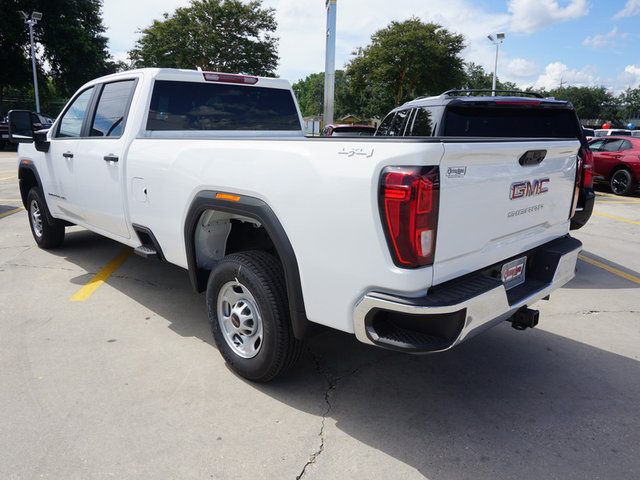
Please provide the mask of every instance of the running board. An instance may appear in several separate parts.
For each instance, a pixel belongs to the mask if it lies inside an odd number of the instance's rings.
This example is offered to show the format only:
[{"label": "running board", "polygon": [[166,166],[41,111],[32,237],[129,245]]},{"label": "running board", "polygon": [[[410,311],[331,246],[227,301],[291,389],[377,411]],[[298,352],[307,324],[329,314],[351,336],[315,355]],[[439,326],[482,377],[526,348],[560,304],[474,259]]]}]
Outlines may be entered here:
[{"label": "running board", "polygon": [[156,257],[158,252],[157,251],[152,245],[148,245],[144,244],[146,245],[141,245],[137,247],[134,249],[134,253],[144,258],[149,258]]}]

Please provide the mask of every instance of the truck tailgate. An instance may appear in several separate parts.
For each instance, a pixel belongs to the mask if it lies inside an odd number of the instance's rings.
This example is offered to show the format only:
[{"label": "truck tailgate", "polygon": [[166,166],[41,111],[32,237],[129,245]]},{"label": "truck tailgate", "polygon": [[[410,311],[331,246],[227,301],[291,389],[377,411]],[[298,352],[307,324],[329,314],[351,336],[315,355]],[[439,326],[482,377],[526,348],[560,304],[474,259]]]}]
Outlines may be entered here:
[{"label": "truck tailgate", "polygon": [[[467,140],[463,143],[446,142],[440,168],[440,205],[434,265],[433,284],[438,284],[515,256],[522,252],[563,235],[569,231],[569,219],[576,175],[576,156],[579,146],[578,140],[537,141],[475,142]],[[539,161],[543,151],[545,157]]]}]

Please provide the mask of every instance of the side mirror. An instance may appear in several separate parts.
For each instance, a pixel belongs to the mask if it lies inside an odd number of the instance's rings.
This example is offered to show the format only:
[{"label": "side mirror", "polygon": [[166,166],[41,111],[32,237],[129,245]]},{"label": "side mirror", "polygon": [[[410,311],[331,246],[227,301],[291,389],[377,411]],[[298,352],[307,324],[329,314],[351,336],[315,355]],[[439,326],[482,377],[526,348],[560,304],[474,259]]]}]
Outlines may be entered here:
[{"label": "side mirror", "polygon": [[49,152],[49,142],[47,139],[48,130],[39,130],[40,124],[37,131],[35,131],[31,112],[26,110],[11,110],[8,114],[8,129],[9,141],[13,143],[31,143],[35,141],[35,149],[41,152]]},{"label": "side mirror", "polygon": [[33,127],[32,123],[31,112],[26,110],[11,110],[8,114],[8,129],[9,141],[13,143],[29,143],[33,142]]}]

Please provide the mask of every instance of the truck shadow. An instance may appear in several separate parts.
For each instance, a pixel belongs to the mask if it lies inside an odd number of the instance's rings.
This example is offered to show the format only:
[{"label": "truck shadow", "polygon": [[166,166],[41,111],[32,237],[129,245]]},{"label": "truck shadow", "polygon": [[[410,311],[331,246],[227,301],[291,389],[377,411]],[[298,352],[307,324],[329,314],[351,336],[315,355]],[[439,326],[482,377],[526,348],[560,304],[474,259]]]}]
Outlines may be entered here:
[{"label": "truck shadow", "polygon": [[[382,351],[360,344],[348,335],[330,332],[312,340],[309,355],[293,376],[280,384],[255,387],[297,408],[305,410],[309,408],[299,391],[310,369],[318,368],[327,381],[327,417],[344,436],[331,431],[324,448],[327,456],[350,450],[356,440],[381,453],[395,458],[430,479],[492,478],[503,479],[636,478],[640,467],[640,381],[640,363],[539,329],[519,333],[504,324],[448,352],[427,356],[415,356]],[[342,466],[345,471],[369,471],[377,463],[374,456],[350,457]]]},{"label": "truck shadow", "polygon": [[[350,335],[328,330],[310,339],[302,360],[287,377],[267,385],[246,383],[290,407],[318,417],[302,435],[318,437],[318,455],[315,462],[320,469],[332,467],[340,478],[359,478],[352,472],[373,472],[380,464],[389,469],[388,456],[405,465],[415,478],[445,479],[480,478],[503,479],[636,478],[640,467],[640,362],[539,329],[517,332],[505,323],[448,352],[426,356],[411,356],[362,345]],[[206,314],[205,297],[192,292],[186,271],[170,264],[132,256],[105,282],[170,322],[170,328],[179,335],[196,337],[212,345]],[[64,248],[52,252],[90,272],[72,279],[80,288],[123,249],[121,245],[85,230],[69,232]],[[572,288],[592,288],[581,284],[590,269],[581,268]]]},{"label": "truck shadow", "polygon": [[[182,336],[199,338],[208,343],[214,344],[209,332],[205,296],[197,293],[192,289],[187,271],[175,265],[154,259],[144,259],[132,253],[120,267],[105,280],[106,284],[120,291],[155,313],[171,322],[170,328]],[[114,258],[125,248],[122,244],[87,230],[81,229],[68,230],[62,248],[49,251],[89,272],[71,280],[79,289],[85,285]]]}]

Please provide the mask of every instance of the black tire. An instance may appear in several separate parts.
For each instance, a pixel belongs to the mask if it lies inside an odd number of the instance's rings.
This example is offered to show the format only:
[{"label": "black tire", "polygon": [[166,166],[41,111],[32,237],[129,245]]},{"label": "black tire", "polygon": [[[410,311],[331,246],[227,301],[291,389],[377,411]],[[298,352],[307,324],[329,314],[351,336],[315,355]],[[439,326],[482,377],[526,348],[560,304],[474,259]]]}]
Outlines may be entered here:
[{"label": "black tire", "polygon": [[63,224],[57,222],[51,223],[48,220],[49,217],[47,207],[44,201],[41,189],[37,187],[30,188],[27,198],[27,209],[30,227],[34,239],[39,247],[43,249],[54,249],[60,247],[63,242],[65,233],[65,228]]},{"label": "black tire", "polygon": [[262,251],[248,251],[226,256],[214,268],[209,277],[206,294],[210,327],[219,351],[231,369],[244,378],[258,382],[266,382],[274,379],[286,372],[299,359],[304,343],[295,338],[291,325],[283,269],[276,257]]},{"label": "black tire", "polygon": [[613,193],[617,195],[624,196],[629,194],[633,190],[634,182],[633,178],[631,174],[628,170],[622,168],[617,170],[611,175],[610,182],[610,186]]}]

